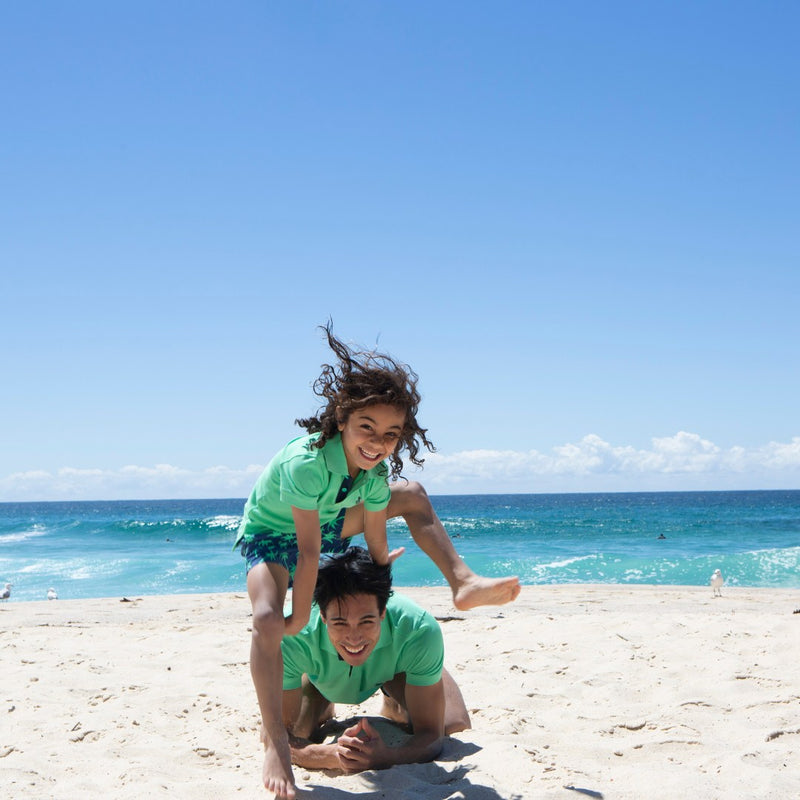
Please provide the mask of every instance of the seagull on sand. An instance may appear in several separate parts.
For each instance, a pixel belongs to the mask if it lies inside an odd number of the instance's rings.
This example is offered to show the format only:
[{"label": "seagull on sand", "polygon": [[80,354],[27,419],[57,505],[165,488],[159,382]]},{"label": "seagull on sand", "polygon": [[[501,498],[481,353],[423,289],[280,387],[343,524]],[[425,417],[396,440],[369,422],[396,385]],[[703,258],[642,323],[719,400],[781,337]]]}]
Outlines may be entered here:
[{"label": "seagull on sand", "polygon": [[721,588],[724,584],[724,580],[722,575],[720,569],[716,569],[710,578],[710,584],[712,588],[714,597],[721,596]]},{"label": "seagull on sand", "polygon": [[5,583],[5,587],[0,593],[0,600],[5,600],[9,599],[11,591],[12,583]]},{"label": "seagull on sand", "polygon": [[54,600],[58,599],[57,591],[53,588],[49,588],[47,592],[47,599],[50,600]]}]

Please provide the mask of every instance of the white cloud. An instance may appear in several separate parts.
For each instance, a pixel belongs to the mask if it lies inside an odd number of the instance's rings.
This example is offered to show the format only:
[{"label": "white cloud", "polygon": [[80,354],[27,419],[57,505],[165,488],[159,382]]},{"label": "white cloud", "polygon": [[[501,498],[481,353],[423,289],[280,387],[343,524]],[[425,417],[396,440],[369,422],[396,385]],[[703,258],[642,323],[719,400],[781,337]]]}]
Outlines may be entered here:
[{"label": "white cloud", "polygon": [[40,470],[16,473],[0,480],[0,501],[69,500],[136,499],[179,499],[244,497],[248,495],[257,477],[263,469],[263,465],[250,465],[242,469],[234,469],[224,466],[215,466],[200,470],[185,469],[166,464],[160,464],[152,467],[127,465],[115,470],[62,468],[54,473]]},{"label": "white cloud", "polygon": [[593,433],[576,442],[554,447],[551,453],[477,450],[444,455],[436,453],[427,457],[424,472],[412,477],[423,479],[433,493],[580,491],[628,491],[767,488],[800,488],[800,436],[787,443],[773,442],[750,451],[737,445],[726,450],[694,433],[681,431],[674,436],[653,438],[650,449],[638,449],[628,446],[614,446]]},{"label": "white cloud", "polygon": [[[547,454],[536,451],[469,450],[450,454],[428,454],[423,472],[407,469],[407,477],[423,481],[432,494],[527,492],[636,491],[678,490],[800,488],[800,436],[787,443],[773,442],[751,449],[735,446],[725,450],[697,434],[682,431],[671,437],[656,437],[646,449],[611,444],[591,433],[577,442],[560,445]],[[222,465],[196,470],[165,464],[148,467],[129,465],[113,470],[64,468],[51,472],[40,470],[16,473],[0,479],[0,501],[135,499],[246,498],[263,465],[250,465],[239,470]]]},{"label": "white cloud", "polygon": [[796,469],[800,463],[800,437],[795,437],[788,443],[771,442],[767,445],[759,449],[756,455],[762,465],[766,467],[781,469]]}]

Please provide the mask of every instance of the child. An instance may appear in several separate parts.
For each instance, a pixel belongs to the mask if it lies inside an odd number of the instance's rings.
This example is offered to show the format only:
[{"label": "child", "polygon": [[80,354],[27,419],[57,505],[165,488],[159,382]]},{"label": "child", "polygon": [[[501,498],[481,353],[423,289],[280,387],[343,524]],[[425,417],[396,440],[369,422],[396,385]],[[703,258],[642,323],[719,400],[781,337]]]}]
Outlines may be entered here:
[{"label": "child", "polygon": [[[397,480],[390,489],[386,478],[399,479],[403,464],[399,454],[406,449],[412,464],[422,465],[419,448],[435,449],[416,419],[420,399],[415,372],[386,355],[352,351],[333,335],[330,322],[324,329],[338,363],[324,366],[313,390],[325,403],[316,416],[296,421],[309,433],[291,441],[275,456],[259,478],[245,506],[236,542],[246,560],[248,592],[253,610],[250,667],[262,718],[265,749],[263,783],[280,798],[296,798],[287,734],[282,719],[282,663],[280,646],[283,635],[296,634],[308,623],[320,552],[335,553],[346,549],[349,537],[362,532],[374,562],[387,565],[403,551],[388,552],[386,519],[402,515],[416,543],[434,561],[450,584],[456,608],[466,609],[485,604],[502,604],[515,599],[521,590],[517,578],[486,579],[473,573],[456,553],[421,484]],[[283,606],[288,588],[292,586],[292,611],[284,619]]]}]

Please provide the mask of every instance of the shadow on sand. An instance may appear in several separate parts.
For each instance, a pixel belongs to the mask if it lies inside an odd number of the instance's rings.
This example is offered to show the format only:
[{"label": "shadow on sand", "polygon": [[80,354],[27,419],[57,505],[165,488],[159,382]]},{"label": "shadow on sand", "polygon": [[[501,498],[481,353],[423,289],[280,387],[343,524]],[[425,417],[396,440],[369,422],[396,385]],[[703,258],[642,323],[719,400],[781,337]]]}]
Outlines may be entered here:
[{"label": "shadow on sand", "polygon": [[[466,797],[470,800],[523,800],[521,795],[501,795],[496,789],[474,783],[469,779],[470,765],[455,763],[481,750],[479,746],[471,742],[465,742],[446,736],[442,752],[434,762],[415,764],[398,765],[384,770],[369,770],[358,774],[365,791],[355,791],[327,785],[315,785],[311,781],[298,788],[298,800],[385,800],[390,797],[394,800],[446,800],[454,795]],[[398,743],[409,734],[399,726],[383,718],[369,716],[369,720],[378,730],[385,742],[391,745]],[[359,717],[329,723],[326,732],[334,738],[344,730],[355,723]],[[334,771],[324,771],[331,777],[341,774]],[[451,770],[442,764],[456,764]]]}]

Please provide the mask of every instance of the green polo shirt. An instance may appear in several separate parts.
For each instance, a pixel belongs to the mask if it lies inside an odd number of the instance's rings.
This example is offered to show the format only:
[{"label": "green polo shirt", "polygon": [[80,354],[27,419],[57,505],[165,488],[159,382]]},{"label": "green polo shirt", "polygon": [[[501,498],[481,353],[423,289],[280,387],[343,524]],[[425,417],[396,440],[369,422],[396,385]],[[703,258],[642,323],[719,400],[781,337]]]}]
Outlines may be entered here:
[{"label": "green polo shirt", "polygon": [[441,629],[433,616],[406,597],[394,595],[389,599],[378,643],[364,664],[351,668],[339,655],[331,642],[317,606],[313,605],[309,622],[297,635],[284,637],[281,644],[284,664],[283,690],[300,688],[304,673],[326,699],[333,703],[360,704],[400,672],[405,673],[408,685],[423,686],[434,685],[440,680],[443,668],[444,648]]},{"label": "green polo shirt", "polygon": [[246,503],[234,546],[243,540],[250,541],[257,534],[272,531],[283,533],[295,531],[295,526],[291,510],[292,506],[305,510],[318,510],[321,525],[332,522],[343,509],[362,503],[367,511],[380,511],[388,505],[390,493],[387,481],[388,469],[384,462],[358,474],[347,494],[339,503],[335,502],[343,481],[349,474],[340,434],[336,434],[322,448],[312,447],[321,434],[316,433],[299,437],[289,442],[271,461],[258,479]]}]

